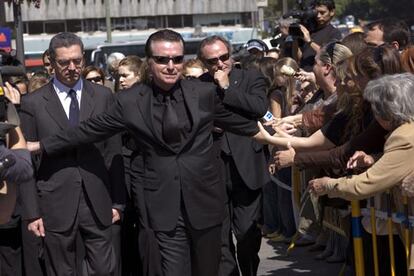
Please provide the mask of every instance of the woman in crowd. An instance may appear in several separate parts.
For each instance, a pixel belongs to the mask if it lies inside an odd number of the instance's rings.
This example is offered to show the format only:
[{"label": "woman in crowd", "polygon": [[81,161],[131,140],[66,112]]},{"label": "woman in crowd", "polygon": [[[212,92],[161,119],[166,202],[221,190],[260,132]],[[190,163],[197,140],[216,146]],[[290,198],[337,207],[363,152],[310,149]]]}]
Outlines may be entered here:
[{"label": "woman in crowd", "polygon": [[183,65],[183,69],[182,74],[184,78],[197,78],[199,77],[207,71],[202,61],[196,58],[194,58],[186,61]]},{"label": "woman in crowd", "polygon": [[[323,129],[327,130],[329,140],[334,141],[336,146],[342,144],[347,141],[352,137],[356,137],[366,129],[368,124],[372,124],[373,118],[369,109],[367,111],[367,103],[362,101],[362,92],[369,80],[378,78],[383,74],[394,74],[403,72],[399,57],[398,52],[391,47],[387,46],[375,47],[368,47],[355,57],[354,68],[347,72],[341,74],[341,70],[337,70],[339,78],[346,85],[345,89],[338,89],[338,91],[343,90],[350,96],[348,99],[344,97],[338,101],[341,102],[352,100],[346,113],[351,115],[346,123],[340,120],[333,120]],[[281,167],[292,165],[294,159],[297,166],[309,168],[316,164],[326,168],[332,166],[325,161],[328,158],[332,159],[332,155],[326,153],[330,151],[322,152],[297,152],[293,149],[286,151],[278,152],[275,157],[276,164]],[[368,217],[363,219],[363,221],[365,231],[363,231],[364,242],[368,245],[371,241],[369,234],[371,229]],[[384,247],[388,246],[387,236],[380,236],[386,233],[378,231],[378,244]],[[400,259],[403,254],[401,242],[397,240],[395,241],[396,255]],[[368,269],[372,267],[370,262],[372,257],[369,253],[365,254]],[[373,143],[371,135],[365,143]],[[380,254],[380,259],[388,257]],[[380,203],[381,199],[377,198],[375,202]],[[381,136],[375,139],[381,141]],[[378,226],[383,224],[379,221]],[[343,85],[339,83],[339,88]],[[376,207],[381,208],[380,204]]]},{"label": "woman in crowd", "polygon": [[[410,73],[388,75],[372,81],[368,84],[364,92],[364,97],[371,105],[374,116],[380,125],[386,130],[390,132],[384,146],[384,153],[373,165],[374,158],[368,156],[362,152],[358,152],[350,159],[349,163],[350,167],[367,167],[373,164],[369,169],[361,174],[350,177],[334,178],[325,177],[312,180],[309,184],[310,191],[317,196],[326,195],[330,197],[337,197],[349,200],[357,200],[364,199],[392,188],[400,185],[406,177],[410,175],[414,169],[414,162],[413,158],[414,154],[414,75]],[[404,254],[396,254],[404,250],[395,248],[397,269],[396,275],[403,275],[405,270],[404,262],[405,258]],[[394,189],[395,194],[400,194],[400,191]],[[386,275],[390,274],[388,269]]]},{"label": "woman in crowd", "polygon": [[82,71],[82,77],[87,80],[92,82],[93,83],[103,85],[105,84],[105,75],[102,69],[92,65],[88,66]]},{"label": "woman in crowd", "polygon": [[[308,133],[312,133],[321,128],[323,124],[327,122],[324,118],[325,118],[325,113],[330,114],[335,111],[335,103],[329,105],[324,105],[316,109],[311,111],[303,110],[299,113],[291,116],[284,117],[281,121],[289,124],[293,124],[295,126],[299,126],[303,129],[307,131]],[[342,38],[341,44],[347,47],[351,51],[354,56],[358,54],[367,47],[367,43],[365,42],[363,33],[352,33]],[[297,73],[297,78],[303,82],[306,81],[310,82],[310,84],[315,84],[315,77],[313,73],[305,72],[302,70]],[[341,55],[340,48],[338,50],[338,57],[342,56]],[[337,63],[333,59],[334,64]],[[332,56],[335,58],[335,55]]]},{"label": "woman in crowd", "polygon": [[136,83],[140,82],[141,80],[141,68],[143,63],[141,59],[137,56],[129,55],[124,58],[119,62],[118,69],[119,86],[118,88],[119,90],[123,90],[129,88]]},{"label": "woman in crowd", "polygon": [[[122,153],[124,161],[125,175],[125,180],[128,195],[126,207],[124,211],[124,220],[122,224],[122,254],[120,254],[118,259],[122,264],[124,273],[127,272],[133,273],[139,270],[139,264],[137,264],[138,256],[138,220],[136,212],[139,206],[134,206],[133,198],[131,194],[133,189],[131,177],[133,169],[140,170],[143,166],[142,161],[142,157],[140,153],[139,147],[132,136],[125,132],[122,136]],[[123,93],[123,91],[142,81],[143,71],[143,62],[138,56],[128,55],[119,62],[117,74],[119,81],[118,93]],[[134,185],[139,185],[136,180]]]},{"label": "woman in crowd", "polygon": [[[267,237],[275,241],[280,241],[291,238],[294,234],[296,230],[292,207],[291,192],[272,182],[264,186],[264,195],[265,229],[263,230]],[[268,87],[269,108],[274,117],[279,118],[290,114],[292,103],[292,98],[296,91],[296,81],[293,76],[289,76],[282,74],[281,69],[284,66],[289,66],[297,71],[299,67],[294,59],[288,58],[284,58],[277,60],[269,57],[265,57],[260,60],[260,64],[259,68],[266,78],[269,88]],[[274,181],[280,181],[286,186],[291,186],[291,173],[290,169],[275,171],[271,164],[269,168],[271,174],[275,176]],[[277,149],[273,146],[270,150],[273,153]]]},{"label": "woman in crowd", "polygon": [[401,61],[404,68],[407,72],[409,72],[414,73],[414,46],[410,46],[403,50],[403,51],[401,54]]},{"label": "woman in crowd", "polygon": [[34,73],[31,77],[29,81],[28,88],[28,93],[31,93],[45,85],[50,81],[50,77],[46,71],[41,70]]},{"label": "woman in crowd", "polygon": [[[370,152],[376,152],[381,151],[384,143],[384,137],[387,132],[380,127],[374,119],[368,127],[359,133],[354,133],[350,141],[336,149],[328,151],[310,152],[296,152],[290,151],[278,152],[275,158],[276,164],[279,168],[294,164],[300,167],[323,167],[344,168],[350,156],[357,150],[366,148]],[[369,80],[375,79],[385,74],[395,74],[403,72],[398,51],[389,46],[384,46],[377,47],[368,47],[355,57],[355,66],[354,81],[360,88],[362,92]],[[373,136],[378,138],[374,140],[370,139]]]}]

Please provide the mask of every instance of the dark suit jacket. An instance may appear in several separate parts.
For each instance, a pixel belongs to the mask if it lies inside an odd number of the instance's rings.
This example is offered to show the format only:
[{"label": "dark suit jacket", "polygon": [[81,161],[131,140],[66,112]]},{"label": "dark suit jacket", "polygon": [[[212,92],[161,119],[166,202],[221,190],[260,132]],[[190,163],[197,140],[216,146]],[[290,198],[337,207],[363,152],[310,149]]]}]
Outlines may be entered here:
[{"label": "dark suit jacket", "polygon": [[217,97],[214,85],[203,83],[198,80],[182,80],[181,85],[185,103],[189,111],[192,128],[185,141],[181,141],[181,147],[175,150],[163,141],[161,135],[154,130],[152,111],[153,91],[149,86],[142,84],[135,86],[123,92],[117,99],[115,103],[106,113],[82,123],[79,128],[69,130],[41,140],[42,149],[49,155],[71,147],[105,138],[123,130],[127,129],[137,141],[142,150],[143,158],[143,166],[142,185],[145,203],[148,214],[149,225],[156,231],[168,231],[175,228],[180,211],[182,197],[191,225],[197,229],[201,229],[220,224],[224,216],[224,186],[220,183],[216,157],[212,148],[212,131],[214,124],[225,129],[249,136],[256,134],[258,130],[256,122],[243,117],[227,110]]},{"label": "dark suit jacket", "polygon": [[[242,114],[255,120],[259,120],[264,116],[268,109],[268,102],[266,94],[266,83],[262,74],[255,70],[241,70],[234,67],[229,76],[230,86],[225,92],[217,87],[217,92],[223,102],[229,110]],[[224,134],[215,136],[220,143],[225,143],[226,138],[234,161],[238,171],[244,183],[251,189],[255,190],[261,188],[265,183],[269,181],[267,166],[264,153],[263,146],[252,139],[229,132]],[[214,82],[213,78],[206,72],[200,79],[206,82]]]},{"label": "dark suit jacket", "polygon": [[[36,189],[29,187],[23,194],[23,200],[28,201],[27,206],[32,206],[32,210],[38,210],[37,204],[41,208],[38,214],[31,212],[30,217],[42,217],[47,229],[53,231],[67,231],[71,226],[76,216],[80,194],[82,190],[82,183],[98,220],[102,225],[107,226],[111,224],[112,216],[112,207],[120,208],[125,199],[125,191],[120,136],[115,136],[100,143],[84,145],[76,149],[69,150],[52,156],[43,153],[36,167],[36,186],[38,194],[38,198],[31,196]],[[23,98],[20,113],[23,131],[28,141],[38,141],[55,134],[62,130],[70,128],[66,114],[51,82],[45,86]],[[112,92],[107,88],[84,81],[81,100],[80,117],[81,121],[107,110],[113,102]]]}]

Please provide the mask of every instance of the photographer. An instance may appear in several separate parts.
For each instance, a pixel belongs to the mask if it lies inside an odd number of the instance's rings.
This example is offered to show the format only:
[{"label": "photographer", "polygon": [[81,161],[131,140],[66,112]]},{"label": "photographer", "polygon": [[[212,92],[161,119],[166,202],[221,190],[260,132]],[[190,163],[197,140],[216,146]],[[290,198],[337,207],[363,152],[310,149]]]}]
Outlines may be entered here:
[{"label": "photographer", "polygon": [[300,29],[302,33],[302,39],[304,44],[302,45],[301,49],[302,54],[300,62],[300,67],[307,71],[311,71],[315,61],[315,56],[322,46],[330,42],[341,39],[341,35],[340,31],[330,24],[331,21],[335,15],[335,4],[333,0],[317,0],[314,5],[316,24],[314,30],[310,30],[302,24],[300,25]]},{"label": "photographer", "polygon": [[0,265],[2,275],[23,275],[22,254],[22,233],[21,229],[22,219],[22,214],[24,207],[22,204],[21,191],[32,178],[33,173],[30,154],[26,148],[26,142],[18,125],[18,117],[10,101],[14,100],[19,93],[17,89],[6,83],[2,90],[5,94],[0,93],[0,115],[1,119],[0,128],[0,177],[1,181],[0,190]]}]

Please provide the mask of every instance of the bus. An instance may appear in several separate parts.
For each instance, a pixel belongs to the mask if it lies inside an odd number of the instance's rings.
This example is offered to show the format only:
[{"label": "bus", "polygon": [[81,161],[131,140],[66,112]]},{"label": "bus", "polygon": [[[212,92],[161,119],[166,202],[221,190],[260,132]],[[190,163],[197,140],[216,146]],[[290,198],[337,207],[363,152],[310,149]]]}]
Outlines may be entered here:
[{"label": "bus", "polygon": [[[76,33],[84,42],[86,63],[102,66],[105,69],[106,63],[106,57],[113,52],[120,52],[126,55],[137,55],[144,58],[144,48],[145,42],[149,35],[156,31],[155,28],[143,31],[113,31],[112,38],[113,43],[106,43],[106,33],[102,32],[86,33]],[[257,38],[257,29],[253,28],[237,26],[219,27],[203,27],[200,37],[194,37],[194,28],[183,28],[174,30],[181,34],[186,42],[186,47],[185,52],[188,58],[195,56],[200,42],[204,37],[214,35],[219,35],[224,37],[230,41],[236,48],[244,44],[249,40],[253,38]],[[39,35],[24,35],[25,55],[25,64],[28,71],[34,71],[42,65],[41,57],[44,51],[48,48],[50,40],[54,35],[43,34]]]}]

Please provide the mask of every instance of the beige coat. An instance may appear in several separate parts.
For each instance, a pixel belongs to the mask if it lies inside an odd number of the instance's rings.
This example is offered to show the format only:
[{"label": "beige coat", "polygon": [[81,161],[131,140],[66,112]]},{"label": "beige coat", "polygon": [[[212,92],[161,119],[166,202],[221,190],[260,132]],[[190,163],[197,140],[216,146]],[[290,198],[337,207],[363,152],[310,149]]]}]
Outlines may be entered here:
[{"label": "beige coat", "polygon": [[[376,194],[383,192],[388,189],[399,186],[402,182],[404,178],[414,172],[414,123],[407,123],[402,125],[393,131],[388,138],[384,146],[384,154],[375,164],[364,173],[350,177],[344,177],[337,179],[331,179],[328,183],[328,197],[338,197],[350,200],[357,200],[367,198]],[[402,212],[401,195],[401,191],[394,188],[393,193],[394,202],[398,209]],[[414,244],[413,235],[411,235],[411,252],[410,269],[414,269]],[[413,211],[414,201],[412,197],[410,204]]]},{"label": "beige coat", "polygon": [[395,186],[400,185],[403,179],[414,171],[414,123],[407,123],[402,125],[393,131],[385,142],[383,156],[371,167],[363,173],[349,177],[344,177],[337,179],[332,179],[328,181],[328,197],[338,197],[350,200],[357,200],[366,198],[382,192]]}]

